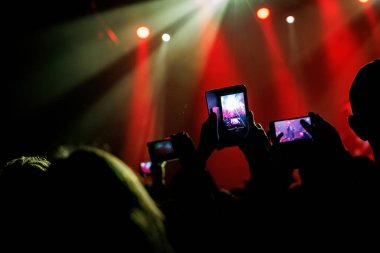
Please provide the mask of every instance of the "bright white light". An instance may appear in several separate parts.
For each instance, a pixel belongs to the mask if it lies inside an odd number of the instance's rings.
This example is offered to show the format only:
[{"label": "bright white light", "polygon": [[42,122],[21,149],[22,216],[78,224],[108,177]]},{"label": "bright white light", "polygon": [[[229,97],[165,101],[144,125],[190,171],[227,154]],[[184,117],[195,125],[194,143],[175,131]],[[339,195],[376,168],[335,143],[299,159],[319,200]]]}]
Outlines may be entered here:
[{"label": "bright white light", "polygon": [[291,24],[295,22],[295,20],[294,16],[288,16],[286,19],[287,23]]},{"label": "bright white light", "polygon": [[150,30],[146,27],[142,26],[144,27],[140,27],[136,30],[138,31],[136,32],[138,37],[142,39],[144,39],[148,37],[150,33]]},{"label": "bright white light", "polygon": [[270,10],[268,8],[264,7],[262,8],[260,8],[257,12],[257,16],[259,19],[264,20],[268,18],[270,14]]},{"label": "bright white light", "polygon": [[162,40],[165,42],[166,42],[170,41],[171,37],[168,33],[164,33],[162,36]]}]

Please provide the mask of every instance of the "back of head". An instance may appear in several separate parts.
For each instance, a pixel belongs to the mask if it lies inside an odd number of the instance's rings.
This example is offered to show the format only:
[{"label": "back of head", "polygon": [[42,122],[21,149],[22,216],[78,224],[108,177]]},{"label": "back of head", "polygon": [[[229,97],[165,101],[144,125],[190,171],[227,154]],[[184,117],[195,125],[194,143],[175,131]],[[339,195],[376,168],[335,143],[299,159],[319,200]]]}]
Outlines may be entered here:
[{"label": "back of head", "polygon": [[351,86],[349,96],[353,115],[350,116],[349,121],[351,127],[360,138],[366,141],[368,140],[373,148],[380,142],[380,136],[377,127],[377,122],[380,115],[380,111],[378,109],[378,101],[380,98],[380,94],[378,91],[378,87],[380,84],[380,59],[377,59],[363,66],[358,72]]},{"label": "back of head", "polygon": [[46,186],[45,182],[46,172],[51,163],[45,158],[36,156],[22,156],[8,162],[0,171],[0,210],[1,220],[2,242],[0,246],[6,248],[8,242],[13,248],[18,244],[13,241],[26,243],[31,246],[35,241],[39,242],[41,235],[45,232],[40,230],[41,234],[36,232],[36,227],[42,227],[45,219],[46,213],[45,203],[46,199]]},{"label": "back of head", "polygon": [[43,181],[46,171],[50,165],[50,163],[46,158],[37,156],[23,156],[9,161],[0,171],[0,192],[1,200],[7,200],[14,203],[23,204],[34,199],[38,199],[43,193],[44,181]]},{"label": "back of head", "polygon": [[377,59],[363,66],[358,72],[354,80],[350,89],[350,101],[353,113],[353,114],[366,117],[374,117],[378,111],[377,107],[378,107],[377,99],[380,99],[380,93],[377,91],[380,84],[380,59]]},{"label": "back of head", "polygon": [[167,241],[163,221],[163,216],[133,171],[119,159],[107,152],[96,148],[86,147],[71,152],[68,156],[53,163],[48,173],[52,193],[54,194],[54,212],[57,218],[54,222],[57,226],[52,229],[69,229],[70,239],[64,238],[69,243],[85,245],[84,238],[88,238],[95,249],[99,243],[104,244],[112,242],[109,246],[114,247],[125,245],[128,251],[134,252],[136,250],[147,252],[167,252],[170,248]]}]

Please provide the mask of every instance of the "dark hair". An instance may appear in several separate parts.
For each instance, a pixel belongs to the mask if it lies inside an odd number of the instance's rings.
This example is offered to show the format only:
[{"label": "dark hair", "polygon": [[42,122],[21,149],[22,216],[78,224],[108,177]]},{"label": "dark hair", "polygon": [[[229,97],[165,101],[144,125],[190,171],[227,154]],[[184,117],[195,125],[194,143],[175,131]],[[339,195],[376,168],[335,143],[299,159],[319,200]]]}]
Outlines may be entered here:
[{"label": "dark hair", "polygon": [[0,212],[2,216],[2,229],[8,231],[10,238],[13,235],[23,241],[28,238],[32,240],[35,232],[32,228],[38,226],[41,228],[44,221],[44,216],[46,213],[45,203],[46,189],[46,172],[50,166],[50,162],[46,158],[37,156],[23,156],[10,161],[4,166],[0,172]]},{"label": "dark hair", "polygon": [[[164,217],[140,181],[135,172],[119,159],[108,152],[97,148],[89,147],[82,147],[67,154],[66,158],[61,158],[53,163],[48,173],[52,186],[52,192],[56,194],[58,207],[54,212],[62,212],[67,220],[71,220],[76,229],[85,233],[90,237],[101,238],[101,240],[116,242],[121,238],[120,244],[124,244],[131,250],[137,248],[146,252],[170,252],[171,248],[167,240],[164,224]],[[66,220],[62,225],[66,227],[69,223]],[[75,232],[79,237],[82,232]],[[95,243],[99,242],[94,239]]]},{"label": "dark hair", "polygon": [[349,97],[353,114],[361,116],[366,117],[373,115],[374,110],[377,110],[378,96],[379,93],[377,92],[380,81],[380,59],[377,59],[365,65],[360,69],[355,78],[350,89]]},{"label": "dark hair", "polygon": [[11,160],[7,162],[2,171],[2,172],[6,170],[6,172],[8,168],[25,168],[30,167],[38,169],[43,172],[47,170],[50,165],[50,163],[47,159],[46,157],[34,156],[21,156],[23,157],[16,158]]},{"label": "dark hair", "polygon": [[3,192],[7,190],[7,193],[12,195],[17,193],[22,194],[32,194],[32,192],[41,186],[41,180],[49,166],[50,166],[50,162],[44,157],[36,156],[21,156],[23,157],[16,158],[7,162],[0,172],[0,186]]}]

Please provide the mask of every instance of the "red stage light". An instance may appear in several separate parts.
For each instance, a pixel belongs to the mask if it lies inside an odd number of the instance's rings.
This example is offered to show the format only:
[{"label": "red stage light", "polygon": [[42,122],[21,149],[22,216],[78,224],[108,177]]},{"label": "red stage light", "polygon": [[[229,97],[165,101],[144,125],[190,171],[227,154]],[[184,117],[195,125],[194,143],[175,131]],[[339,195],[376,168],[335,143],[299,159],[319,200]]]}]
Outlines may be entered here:
[{"label": "red stage light", "polygon": [[268,8],[262,7],[264,8],[260,8],[257,12],[257,17],[260,19],[264,20],[268,18],[270,14],[270,10]]}]

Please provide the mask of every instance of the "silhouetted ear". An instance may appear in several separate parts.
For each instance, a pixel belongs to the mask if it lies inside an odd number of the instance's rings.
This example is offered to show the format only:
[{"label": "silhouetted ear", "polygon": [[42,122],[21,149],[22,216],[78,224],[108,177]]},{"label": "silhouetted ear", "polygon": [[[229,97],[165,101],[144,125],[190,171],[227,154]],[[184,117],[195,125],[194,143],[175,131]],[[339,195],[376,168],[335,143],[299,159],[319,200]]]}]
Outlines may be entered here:
[{"label": "silhouetted ear", "polygon": [[348,121],[349,125],[354,132],[355,132],[358,137],[364,141],[367,141],[368,139],[367,132],[364,125],[362,123],[358,117],[354,115],[350,115],[348,118]]}]

